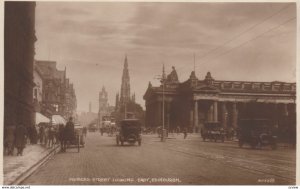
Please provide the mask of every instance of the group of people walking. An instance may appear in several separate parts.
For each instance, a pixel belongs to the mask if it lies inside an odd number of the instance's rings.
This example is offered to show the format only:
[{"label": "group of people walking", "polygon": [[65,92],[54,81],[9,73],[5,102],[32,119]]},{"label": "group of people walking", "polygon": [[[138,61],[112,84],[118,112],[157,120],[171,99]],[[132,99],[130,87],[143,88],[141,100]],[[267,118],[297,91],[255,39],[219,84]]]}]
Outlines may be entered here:
[{"label": "group of people walking", "polygon": [[17,149],[17,156],[22,156],[24,148],[25,148],[27,143],[36,144],[39,142],[42,145],[48,148],[52,147],[56,144],[61,144],[61,151],[65,153],[67,142],[73,141],[75,136],[74,125],[72,117],[70,117],[66,125],[60,124],[58,126],[54,126],[47,124],[43,124],[38,126],[37,130],[35,126],[30,127],[26,127],[22,124],[16,125],[18,126],[13,125],[5,127],[4,132],[4,154],[13,156],[15,148]]},{"label": "group of people walking", "polygon": [[41,124],[43,125],[39,125],[38,139],[39,143],[45,146],[46,147],[50,148],[54,146],[56,144],[58,144],[59,140],[58,135],[58,131],[57,126],[53,126],[45,124]]},{"label": "group of people walking", "polygon": [[62,124],[59,124],[58,127],[48,126],[44,127],[46,128],[40,127],[40,133],[39,131],[40,139],[40,143],[45,145],[47,148],[51,147],[55,144],[60,144],[61,146],[61,152],[65,152],[66,150],[67,142],[71,142],[74,140],[75,134],[74,125],[72,117],[70,117],[68,123],[67,121],[66,125]]},{"label": "group of people walking", "polygon": [[19,126],[15,126],[13,125],[9,126],[4,129],[4,149],[8,156],[9,155],[13,155],[14,153],[14,149],[17,148],[17,155],[20,156],[18,155],[22,156],[23,155],[23,151],[27,143],[28,135],[28,129],[22,124],[17,125]]}]

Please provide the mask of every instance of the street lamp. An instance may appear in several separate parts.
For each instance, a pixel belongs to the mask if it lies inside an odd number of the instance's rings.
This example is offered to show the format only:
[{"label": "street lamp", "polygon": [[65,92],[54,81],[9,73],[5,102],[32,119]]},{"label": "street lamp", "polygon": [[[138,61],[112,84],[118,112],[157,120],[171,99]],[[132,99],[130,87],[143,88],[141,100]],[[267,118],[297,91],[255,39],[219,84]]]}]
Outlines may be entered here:
[{"label": "street lamp", "polygon": [[163,90],[163,108],[162,115],[163,119],[162,122],[163,120],[162,127],[161,136],[161,140],[162,142],[165,141],[164,136],[164,128],[165,120],[164,122],[165,107],[164,108],[165,105],[164,100],[165,102],[164,98],[165,96],[164,92],[165,94],[165,80],[163,75],[161,82],[162,80]]},{"label": "street lamp", "polygon": [[164,104],[165,98],[164,100],[165,96],[165,77],[164,64],[163,67],[163,72],[161,76],[156,77],[156,79],[160,79],[161,82],[163,86],[163,94],[162,98],[163,104],[162,110],[163,108],[162,115],[162,120],[163,124],[162,122],[161,137],[161,142],[164,142],[165,140],[164,132],[165,128],[165,118],[164,120],[165,116],[164,117],[165,113],[165,102]]}]

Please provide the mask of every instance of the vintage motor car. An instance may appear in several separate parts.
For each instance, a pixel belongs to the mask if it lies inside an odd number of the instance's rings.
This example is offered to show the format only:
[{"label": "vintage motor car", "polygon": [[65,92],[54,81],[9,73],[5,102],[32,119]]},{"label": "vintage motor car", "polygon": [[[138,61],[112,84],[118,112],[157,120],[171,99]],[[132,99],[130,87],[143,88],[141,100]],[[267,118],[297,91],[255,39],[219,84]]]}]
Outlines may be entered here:
[{"label": "vintage motor car", "polygon": [[225,138],[225,132],[220,123],[221,122],[206,122],[205,121],[204,126],[201,130],[201,135],[204,142],[207,139],[211,141],[215,141],[215,142],[219,140],[222,142],[224,142]]},{"label": "vintage motor car", "polygon": [[239,121],[239,129],[238,133],[239,141],[239,147],[243,147],[244,144],[248,144],[253,148],[260,148],[264,146],[269,146],[273,149],[277,149],[277,136],[274,135],[270,122],[270,120],[266,119],[243,119]]},{"label": "vintage motor car", "polygon": [[124,145],[124,142],[128,142],[129,144],[134,145],[137,141],[139,146],[141,145],[142,138],[141,137],[141,125],[139,120],[137,119],[125,119],[121,121],[119,125],[118,132],[116,135],[116,141],[117,145],[122,144],[120,145]]}]

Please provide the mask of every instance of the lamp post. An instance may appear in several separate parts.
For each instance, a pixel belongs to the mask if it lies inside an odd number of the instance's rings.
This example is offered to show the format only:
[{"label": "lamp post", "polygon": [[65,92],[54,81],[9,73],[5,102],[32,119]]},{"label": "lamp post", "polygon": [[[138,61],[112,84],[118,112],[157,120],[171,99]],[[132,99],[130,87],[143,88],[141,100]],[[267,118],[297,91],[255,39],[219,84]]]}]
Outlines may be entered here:
[{"label": "lamp post", "polygon": [[163,121],[162,125],[161,138],[162,143],[164,140],[165,142],[164,133],[164,128],[165,120],[164,122],[165,107],[164,108],[165,105],[164,100],[165,102],[164,97],[165,99],[165,93],[164,95],[165,91],[165,81],[163,76],[162,78],[161,82],[162,80],[163,90],[163,106],[162,110],[163,108],[162,115],[162,123]]},{"label": "lamp post", "polygon": [[160,75],[156,78],[154,79],[160,79],[160,80],[162,84],[163,91],[162,92],[162,99],[163,103],[162,107],[163,105],[162,110],[163,108],[162,113],[162,120],[163,124],[162,122],[161,137],[161,142],[164,142],[165,140],[164,132],[165,128],[165,121],[164,116],[165,118],[164,114],[165,116],[165,103],[164,105],[165,97],[165,76],[164,63],[163,66],[163,72],[161,76]]}]

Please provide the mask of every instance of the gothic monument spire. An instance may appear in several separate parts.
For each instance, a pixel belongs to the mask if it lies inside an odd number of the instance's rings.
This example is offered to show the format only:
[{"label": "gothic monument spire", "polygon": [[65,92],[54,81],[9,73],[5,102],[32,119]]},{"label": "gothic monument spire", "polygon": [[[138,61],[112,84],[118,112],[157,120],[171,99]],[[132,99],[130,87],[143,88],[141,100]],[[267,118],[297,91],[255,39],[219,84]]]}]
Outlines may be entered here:
[{"label": "gothic monument spire", "polygon": [[125,55],[125,58],[123,72],[122,79],[121,90],[120,101],[121,105],[123,105],[129,101],[130,99],[130,80],[128,66],[127,55]]}]

